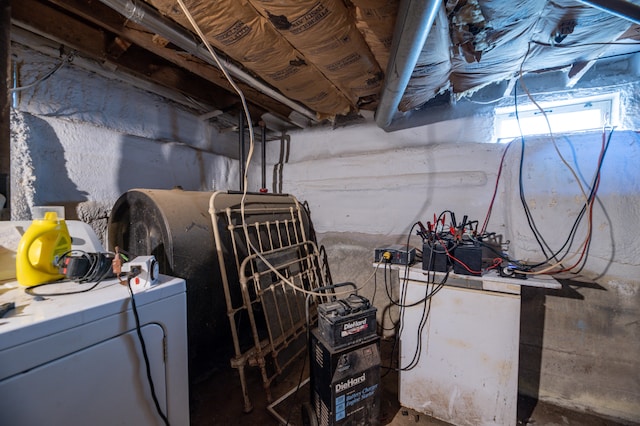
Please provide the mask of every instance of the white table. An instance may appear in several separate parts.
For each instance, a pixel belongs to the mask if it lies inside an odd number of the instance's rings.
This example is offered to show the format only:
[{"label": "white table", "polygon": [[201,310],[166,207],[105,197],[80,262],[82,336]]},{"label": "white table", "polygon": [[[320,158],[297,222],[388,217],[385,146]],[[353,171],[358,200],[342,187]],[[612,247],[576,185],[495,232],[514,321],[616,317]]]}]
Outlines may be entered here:
[{"label": "white table", "polygon": [[[520,318],[520,286],[560,288],[560,284],[552,279],[531,278],[525,279],[504,278],[492,271],[482,277],[461,275],[450,273],[445,285],[427,303],[401,309],[400,368],[411,366],[415,356],[413,368],[400,371],[399,398],[401,405],[456,425],[515,425],[517,420],[518,365]],[[393,267],[399,271],[401,296],[406,291],[404,302],[407,305],[419,301],[435,287],[428,282],[440,282],[445,274],[424,271],[418,267],[411,267],[406,274],[403,266]],[[429,311],[424,327],[418,332],[425,308]]]}]

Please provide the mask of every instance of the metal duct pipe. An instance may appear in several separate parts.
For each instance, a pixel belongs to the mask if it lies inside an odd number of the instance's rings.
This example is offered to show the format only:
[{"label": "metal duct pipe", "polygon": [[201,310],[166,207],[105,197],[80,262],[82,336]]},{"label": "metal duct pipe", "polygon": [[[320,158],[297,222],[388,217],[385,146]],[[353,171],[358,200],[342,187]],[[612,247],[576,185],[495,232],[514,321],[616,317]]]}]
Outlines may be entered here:
[{"label": "metal duct pipe", "polygon": [[633,22],[640,25],[640,6],[629,1],[621,0],[579,0],[580,2],[609,13],[616,16]]},{"label": "metal duct pipe", "polygon": [[386,71],[385,83],[382,91],[380,103],[376,111],[375,118],[377,125],[384,130],[388,130],[411,76],[442,2],[442,0],[401,0],[399,7],[389,62]]},{"label": "metal duct pipe", "polygon": [[[104,4],[130,20],[143,26],[174,44],[189,53],[218,68],[216,63],[204,46],[196,42],[193,34],[175,23],[165,18],[157,11],[144,2],[133,0],[99,0]],[[284,105],[316,122],[318,121],[315,113],[291,100],[231,63],[227,62],[225,66],[230,75],[256,89]]]}]

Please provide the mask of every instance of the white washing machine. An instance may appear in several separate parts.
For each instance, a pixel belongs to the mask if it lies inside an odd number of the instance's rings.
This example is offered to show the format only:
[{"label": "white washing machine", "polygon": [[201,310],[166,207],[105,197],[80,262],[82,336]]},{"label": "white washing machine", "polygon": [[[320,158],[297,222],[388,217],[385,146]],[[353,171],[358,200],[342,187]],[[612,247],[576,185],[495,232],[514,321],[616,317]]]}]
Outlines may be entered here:
[{"label": "white washing machine", "polygon": [[[72,295],[36,297],[29,296],[15,281],[0,283],[0,303],[13,302],[16,307],[0,319],[0,424],[17,426],[48,425],[82,426],[91,425],[163,425],[152,398],[128,289],[112,278],[88,292]],[[161,276],[156,286],[135,294],[142,332],[148,353],[151,375],[160,407],[172,426],[189,425],[187,336],[186,321],[186,285],[183,279]],[[34,290],[41,293],[81,290],[91,285],[66,282],[41,287]]]}]

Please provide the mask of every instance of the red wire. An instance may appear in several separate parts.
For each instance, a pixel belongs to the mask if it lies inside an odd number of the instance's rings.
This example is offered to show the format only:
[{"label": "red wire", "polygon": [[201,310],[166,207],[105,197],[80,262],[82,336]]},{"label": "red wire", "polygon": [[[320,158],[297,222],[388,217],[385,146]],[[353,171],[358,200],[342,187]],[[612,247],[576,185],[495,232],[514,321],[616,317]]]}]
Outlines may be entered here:
[{"label": "red wire", "polygon": [[491,266],[487,267],[486,270],[490,270],[495,268],[502,264],[502,259],[500,258],[494,258],[493,262],[494,262]]},{"label": "red wire", "polygon": [[463,262],[456,258],[455,256],[448,254],[449,257],[453,260],[458,263],[465,269],[469,272],[476,275],[481,274],[482,274],[482,271],[475,271],[473,270]]},{"label": "red wire", "polygon": [[496,198],[497,192],[505,158],[508,150],[512,143],[509,143],[504,150],[501,159],[496,180],[495,186],[492,198],[481,230],[481,236],[485,233],[492,211],[493,206]]},{"label": "red wire", "polygon": [[462,266],[469,272],[475,275],[482,274],[482,271],[475,271],[471,269],[465,263],[458,259],[450,253],[446,245],[442,239],[436,234],[436,236],[441,244],[445,251],[447,256],[458,263]]}]

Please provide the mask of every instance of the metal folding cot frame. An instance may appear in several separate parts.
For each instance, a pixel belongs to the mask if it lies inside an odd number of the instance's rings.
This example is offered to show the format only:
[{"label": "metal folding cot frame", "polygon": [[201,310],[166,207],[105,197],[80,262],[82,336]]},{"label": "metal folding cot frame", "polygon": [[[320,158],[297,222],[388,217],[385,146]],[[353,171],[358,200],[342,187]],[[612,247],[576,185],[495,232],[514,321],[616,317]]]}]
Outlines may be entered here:
[{"label": "metal folding cot frame", "polygon": [[247,388],[245,366],[260,367],[263,384],[268,402],[272,401],[270,386],[273,380],[306,349],[306,332],[308,320],[315,321],[315,305],[307,306],[307,295],[315,289],[331,284],[324,258],[313,239],[310,220],[307,212],[294,196],[288,195],[242,194],[217,191],[211,196],[209,206],[230,325],[235,354],[231,360],[231,366],[238,370],[243,393],[244,409],[247,413],[252,407]]}]

